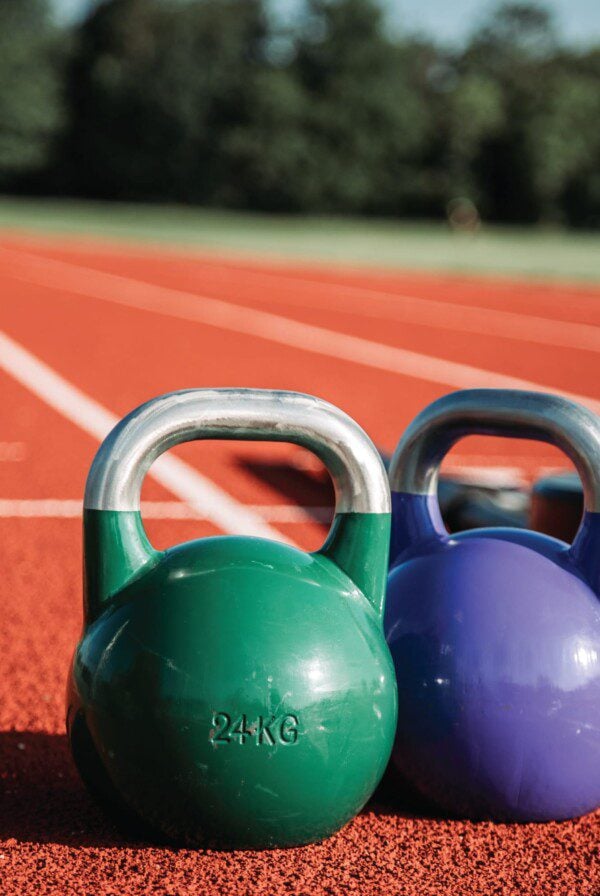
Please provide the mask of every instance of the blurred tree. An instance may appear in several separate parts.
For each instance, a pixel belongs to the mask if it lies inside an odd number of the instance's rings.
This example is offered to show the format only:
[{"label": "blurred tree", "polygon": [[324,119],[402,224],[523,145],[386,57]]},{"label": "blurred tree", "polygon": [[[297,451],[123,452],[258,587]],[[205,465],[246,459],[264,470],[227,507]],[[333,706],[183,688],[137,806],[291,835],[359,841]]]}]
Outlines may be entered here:
[{"label": "blurred tree", "polygon": [[[598,116],[597,111],[595,119],[586,119],[585,131],[589,139],[589,144],[585,151],[585,160],[577,171],[574,165],[563,187],[561,201],[561,206],[567,223],[580,226],[600,228],[600,134],[597,126]],[[596,102],[600,95],[600,49],[595,49],[576,58],[575,71],[586,80],[586,89],[580,92],[589,99],[591,91],[595,92]]]},{"label": "blurred tree", "polygon": [[434,124],[426,96],[426,80],[418,77],[421,47],[396,44],[386,37],[381,9],[373,0],[306,0],[300,26],[294,36],[294,52],[285,69],[266,72],[256,93],[254,115],[248,125],[234,133],[229,149],[247,183],[247,203],[264,208],[290,208],[301,211],[337,211],[401,213],[416,209],[422,201],[419,179],[421,165]]},{"label": "blurred tree", "polygon": [[540,201],[542,217],[549,221],[597,227],[600,223],[600,119],[600,52],[590,56],[586,64],[574,66],[572,59],[554,61],[548,65],[544,82],[545,94],[543,106],[528,122],[528,136],[533,163],[532,176]]},{"label": "blurred tree", "polygon": [[0,189],[48,189],[104,198],[169,200],[281,211],[441,216],[446,208],[473,208],[474,219],[520,222],[549,221],[600,227],[600,49],[581,53],[560,46],[551,14],[539,2],[505,2],[496,7],[463,50],[443,49],[425,41],[389,33],[379,0],[298,0],[298,14],[283,30],[282,19],[272,15],[273,0],[93,0],[89,16],[72,31],[59,34],[48,18],[45,0],[0,0]]},{"label": "blurred tree", "polygon": [[0,0],[0,189],[21,187],[35,174],[46,169],[51,159],[54,143],[64,121],[62,98],[62,60],[56,31],[52,26],[45,0]]},{"label": "blurred tree", "polygon": [[66,142],[66,177],[75,190],[90,195],[123,198],[167,198],[189,201],[209,200],[224,178],[222,142],[229,128],[249,115],[253,80],[260,61],[266,26],[260,0],[207,0],[170,3],[165,0],[109,0],[97,8],[80,29],[69,80],[70,92],[71,126]]},{"label": "blurred tree", "polygon": [[320,162],[315,155],[313,141],[306,128],[308,98],[301,86],[288,70],[268,69],[259,73],[255,81],[252,114],[247,120],[238,122],[223,139],[222,144],[227,163],[228,177],[217,189],[216,200],[228,205],[275,211],[306,211],[319,209],[319,197],[316,189],[321,175],[314,169]]},{"label": "blurred tree", "polygon": [[[450,152],[455,152],[449,163],[450,169],[460,173],[467,184],[468,196],[477,203],[487,217],[498,220],[532,222],[540,217],[542,206],[532,173],[534,163],[533,148],[530,139],[530,123],[543,106],[545,96],[544,65],[556,50],[556,37],[552,17],[546,8],[535,3],[507,2],[494,9],[489,19],[474,35],[465,51],[457,60],[458,82],[453,102],[454,114],[451,118]],[[471,102],[471,112],[477,107],[476,119],[470,122],[464,99]],[[475,132],[470,141],[460,135],[465,130]]]},{"label": "blurred tree", "polygon": [[261,0],[109,0],[95,11],[82,28],[71,73],[72,128],[68,140],[68,176],[75,174],[77,191],[104,196],[180,199],[270,209],[401,212],[420,203],[419,162],[434,124],[421,85],[413,75],[419,48],[397,46],[384,36],[382,13],[374,0],[308,0],[288,58],[281,65],[269,51],[273,37]]},{"label": "blurred tree", "polygon": [[534,0],[527,2],[506,0],[491,10],[489,17],[475,34],[467,52],[470,59],[479,59],[480,64],[489,70],[496,70],[499,75],[506,74],[511,67],[529,64],[534,60],[545,59],[555,51],[557,42],[557,34],[552,14],[546,6]]},{"label": "blurred tree", "polygon": [[427,99],[427,85],[419,70],[421,47],[392,42],[386,35],[380,6],[371,0],[340,0],[336,4],[323,0],[309,0],[307,26],[299,36],[294,70],[308,98],[306,127],[312,138],[316,173],[315,200],[323,209],[403,214],[411,210],[419,200],[418,174],[435,124]]},{"label": "blurred tree", "polygon": [[447,171],[449,190],[454,197],[463,196],[469,199],[480,209],[487,206],[487,184],[478,176],[477,163],[486,143],[498,138],[506,126],[505,98],[501,87],[494,78],[487,74],[469,70],[458,80],[455,88],[449,96],[446,111],[449,134],[447,146]]}]

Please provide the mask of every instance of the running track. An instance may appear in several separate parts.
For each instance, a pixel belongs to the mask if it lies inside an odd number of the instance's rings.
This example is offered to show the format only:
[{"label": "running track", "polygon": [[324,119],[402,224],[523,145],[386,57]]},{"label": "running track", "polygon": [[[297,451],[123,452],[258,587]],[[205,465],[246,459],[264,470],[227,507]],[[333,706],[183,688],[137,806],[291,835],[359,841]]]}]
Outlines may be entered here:
[{"label": "running track", "polygon": [[[576,398],[600,413],[600,288],[531,284],[408,273],[378,273],[271,263],[79,240],[64,243],[6,233],[0,241],[0,534],[4,563],[0,652],[0,894],[267,893],[532,894],[599,894],[598,850],[600,813],[572,823],[521,827],[441,821],[400,809],[382,797],[336,837],[314,848],[254,855],[174,851],[123,843],[91,804],[72,771],[64,738],[64,683],[69,656],[80,629],[80,503],[87,470],[99,441],[117,418],[154,394],[192,386],[247,386],[301,390],[319,395],[349,411],[383,449],[391,450],[405,425],[427,402],[456,387],[501,385],[557,391]],[[322,541],[331,498],[318,466],[302,450],[287,446],[214,442],[182,446],[153,468],[142,492],[149,535],[159,547],[197,536],[226,531],[262,532],[312,549]],[[545,445],[470,438],[457,447],[448,462],[457,470],[475,467],[513,481],[527,479],[541,469],[565,466],[564,458]]]}]

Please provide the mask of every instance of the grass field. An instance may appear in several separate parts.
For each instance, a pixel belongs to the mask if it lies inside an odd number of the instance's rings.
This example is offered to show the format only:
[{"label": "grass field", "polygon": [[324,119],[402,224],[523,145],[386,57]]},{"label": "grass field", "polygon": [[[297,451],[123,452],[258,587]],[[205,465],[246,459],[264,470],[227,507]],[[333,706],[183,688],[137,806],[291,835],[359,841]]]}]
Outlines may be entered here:
[{"label": "grass field", "polygon": [[331,263],[393,268],[427,269],[533,278],[600,281],[600,234],[529,228],[507,228],[486,226],[476,235],[452,232],[444,223],[415,223],[345,218],[311,218],[238,213],[174,206],[140,205],[53,200],[27,200],[0,197],[0,228],[59,234],[73,234],[167,243],[189,248],[193,247]]}]

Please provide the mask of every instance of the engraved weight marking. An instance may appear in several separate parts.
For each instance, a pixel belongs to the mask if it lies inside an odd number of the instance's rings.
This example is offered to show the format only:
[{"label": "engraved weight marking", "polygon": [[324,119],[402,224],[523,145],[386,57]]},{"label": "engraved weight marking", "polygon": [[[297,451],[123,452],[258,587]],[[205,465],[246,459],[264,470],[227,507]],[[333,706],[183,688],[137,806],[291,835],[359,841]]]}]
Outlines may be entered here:
[{"label": "engraved weight marking", "polygon": [[247,724],[246,715],[244,714],[235,722],[232,728],[232,734],[237,736],[241,745],[245,744],[246,737],[252,736],[253,732],[251,728],[247,728]]},{"label": "engraved weight marking", "polygon": [[225,733],[228,731],[231,724],[231,718],[228,713],[221,712],[213,713],[212,725],[216,727],[211,730],[211,742],[219,744],[226,744],[231,742],[230,737]]},{"label": "engraved weight marking", "polygon": [[290,714],[284,717],[281,723],[280,732],[280,737],[283,742],[287,744],[295,744],[298,739],[298,728],[299,722],[297,716]]},{"label": "engraved weight marking", "polygon": [[257,743],[260,744],[266,743],[273,746],[275,743],[275,739],[269,725],[274,723],[275,719],[269,720],[271,721],[264,720],[262,716],[259,716],[258,720],[257,739]]},{"label": "engraved weight marking", "polygon": [[221,745],[237,743],[243,746],[251,739],[257,746],[263,745],[272,746],[276,744],[287,745],[297,744],[299,733],[299,717],[294,714],[287,714],[280,716],[258,716],[254,722],[249,725],[247,715],[243,714],[232,721],[233,717],[230,713],[221,711],[213,713],[209,737],[209,741],[215,745]]}]

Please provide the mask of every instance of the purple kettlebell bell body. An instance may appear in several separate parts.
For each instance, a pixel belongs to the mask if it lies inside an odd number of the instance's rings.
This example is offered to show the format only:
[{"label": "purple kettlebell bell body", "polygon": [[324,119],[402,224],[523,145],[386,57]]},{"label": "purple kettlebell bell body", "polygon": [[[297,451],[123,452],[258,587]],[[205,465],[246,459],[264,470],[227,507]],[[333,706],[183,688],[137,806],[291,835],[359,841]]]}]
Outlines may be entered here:
[{"label": "purple kettlebell bell body", "polygon": [[[552,396],[494,390],[474,390],[439,399],[419,416],[402,439],[390,467],[393,519],[385,624],[386,636],[395,665],[399,693],[398,725],[393,758],[402,776],[445,811],[467,817],[519,821],[541,821],[579,816],[600,806],[600,437],[600,421],[586,409]],[[434,487],[441,458],[459,438],[472,432],[543,439],[564,449],[576,464],[586,491],[586,512],[573,546],[540,533],[511,528],[481,529],[449,535],[443,524]]]},{"label": "purple kettlebell bell body", "polygon": [[[426,541],[399,553],[390,569],[385,627],[396,670],[399,689],[399,722],[394,754],[395,766],[425,795],[452,813],[470,816],[530,820],[562,819],[582,814],[600,805],[600,604],[596,582],[585,576],[566,544],[526,530],[499,529],[470,531],[453,537],[436,530]],[[394,518],[423,515],[430,520],[426,496],[393,494]],[[600,544],[600,514],[587,514],[586,527]]]}]

